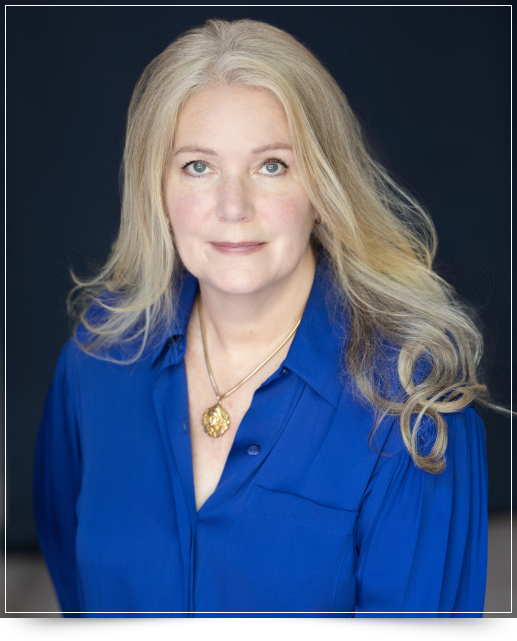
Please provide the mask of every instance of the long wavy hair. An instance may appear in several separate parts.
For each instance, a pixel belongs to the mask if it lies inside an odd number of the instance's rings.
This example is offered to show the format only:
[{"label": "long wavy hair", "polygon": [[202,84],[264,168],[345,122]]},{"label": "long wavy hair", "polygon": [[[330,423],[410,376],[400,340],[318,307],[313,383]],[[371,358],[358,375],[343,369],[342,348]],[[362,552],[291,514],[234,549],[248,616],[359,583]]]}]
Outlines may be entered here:
[{"label": "long wavy hair", "polygon": [[[215,85],[238,85],[266,89],[279,100],[286,112],[295,156],[305,190],[325,224],[315,227],[310,242],[327,256],[340,296],[332,312],[348,319],[348,346],[343,355],[344,368],[360,397],[377,411],[371,437],[385,415],[398,416],[403,442],[417,466],[434,474],[444,470],[447,430],[443,415],[460,410],[475,400],[497,409],[488,399],[487,387],[478,380],[483,343],[474,312],[460,301],[451,286],[432,270],[437,244],[434,225],[423,207],[389,175],[371,150],[342,90],[322,64],[297,40],[284,31],[261,22],[246,19],[232,22],[213,20],[180,36],[148,65],[138,81],[130,103],[122,168],[123,186],[120,230],[107,261],[92,279],[74,277],[75,285],[68,300],[70,314],[87,329],[87,336],[73,332],[82,349],[99,358],[114,359],[105,348],[126,343],[139,346],[124,362],[135,362],[158,330],[174,321],[178,282],[183,271],[164,203],[164,183],[179,112],[194,93]],[[430,451],[422,449],[423,433],[429,425],[429,418],[436,434]],[[99,315],[88,314],[93,302],[104,312]]]}]

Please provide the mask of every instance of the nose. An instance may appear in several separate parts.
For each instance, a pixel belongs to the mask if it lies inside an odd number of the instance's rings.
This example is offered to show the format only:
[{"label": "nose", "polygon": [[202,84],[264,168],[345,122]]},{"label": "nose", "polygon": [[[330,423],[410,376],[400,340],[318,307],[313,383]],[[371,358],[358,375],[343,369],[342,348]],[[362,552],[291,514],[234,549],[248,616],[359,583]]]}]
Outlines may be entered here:
[{"label": "nose", "polygon": [[223,222],[235,222],[252,220],[254,216],[254,206],[250,186],[248,185],[245,177],[233,176],[223,176],[220,181],[217,202],[217,209],[216,214],[218,219]]}]

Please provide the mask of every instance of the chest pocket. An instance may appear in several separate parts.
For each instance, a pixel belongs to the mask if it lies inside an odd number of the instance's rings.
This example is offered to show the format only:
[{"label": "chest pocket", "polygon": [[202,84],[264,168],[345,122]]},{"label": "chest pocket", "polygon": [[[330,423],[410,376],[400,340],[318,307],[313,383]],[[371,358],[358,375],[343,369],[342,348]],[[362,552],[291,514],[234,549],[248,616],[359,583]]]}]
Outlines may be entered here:
[{"label": "chest pocket", "polygon": [[226,566],[226,610],[253,612],[332,612],[337,608],[342,612],[347,606],[352,608],[355,601],[355,584],[353,576],[350,543],[357,515],[355,511],[338,510],[320,505],[302,497],[255,486],[244,510],[235,525],[228,543]]}]

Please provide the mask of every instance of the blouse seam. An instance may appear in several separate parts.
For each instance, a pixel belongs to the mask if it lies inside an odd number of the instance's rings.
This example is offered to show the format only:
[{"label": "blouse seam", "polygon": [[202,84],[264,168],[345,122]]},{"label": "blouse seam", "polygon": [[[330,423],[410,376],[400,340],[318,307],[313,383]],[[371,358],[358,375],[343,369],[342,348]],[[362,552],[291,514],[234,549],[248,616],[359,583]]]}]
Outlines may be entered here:
[{"label": "blouse seam", "polygon": [[336,597],[338,583],[342,568],[345,559],[350,545],[350,540],[351,536],[348,537],[348,542],[343,551],[338,571],[336,577],[334,586],[332,603],[331,607],[331,611],[334,612],[335,601]]},{"label": "blouse seam", "polygon": [[277,517],[286,519],[300,524],[304,526],[326,534],[331,534],[337,536],[346,537],[344,538],[351,536],[341,533],[322,529],[302,522],[292,517],[281,515],[266,511],[254,508],[248,508],[252,511]]}]

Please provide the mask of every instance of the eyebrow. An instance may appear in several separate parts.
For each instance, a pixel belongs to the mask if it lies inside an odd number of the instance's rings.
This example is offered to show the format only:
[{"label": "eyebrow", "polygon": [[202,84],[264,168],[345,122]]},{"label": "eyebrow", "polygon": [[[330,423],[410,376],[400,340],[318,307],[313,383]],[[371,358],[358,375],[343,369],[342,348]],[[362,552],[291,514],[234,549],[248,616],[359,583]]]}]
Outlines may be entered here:
[{"label": "eyebrow", "polygon": [[[284,149],[292,151],[292,145],[287,143],[279,142],[268,144],[251,150],[251,154],[254,155],[262,153],[269,150]],[[182,147],[175,152],[174,156],[181,153],[203,153],[207,155],[213,156],[217,156],[217,152],[212,149],[189,145]]]},{"label": "eyebrow", "polygon": [[199,152],[208,155],[216,156],[218,154],[214,150],[195,146],[184,146],[177,150],[174,154],[174,156],[181,153],[195,153]]},{"label": "eyebrow", "polygon": [[251,151],[252,154],[257,154],[261,153],[265,151],[278,149],[293,150],[292,145],[285,143],[281,142],[278,142],[262,146]]}]

